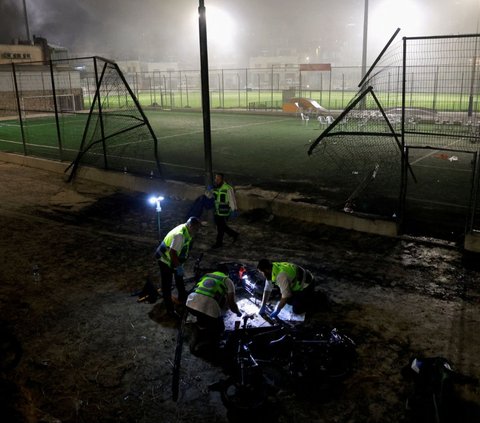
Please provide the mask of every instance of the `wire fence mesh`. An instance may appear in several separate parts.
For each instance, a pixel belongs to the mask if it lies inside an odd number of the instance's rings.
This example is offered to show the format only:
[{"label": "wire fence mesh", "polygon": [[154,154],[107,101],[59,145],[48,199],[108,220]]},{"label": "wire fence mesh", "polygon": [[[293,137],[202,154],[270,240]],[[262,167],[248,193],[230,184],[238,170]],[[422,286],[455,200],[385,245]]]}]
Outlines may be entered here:
[{"label": "wire fence mesh", "polygon": [[[401,214],[404,229],[426,227],[437,219],[447,221],[445,225],[454,238],[462,236],[467,231],[478,231],[478,181],[480,177],[476,163],[480,140],[478,106],[478,35],[408,38],[390,44],[368,75],[360,90],[337,120],[317,138],[309,150],[323,163],[335,161],[338,168],[352,174],[351,184],[344,184],[345,196],[350,193],[344,209],[369,213],[379,213],[378,202],[394,207],[384,207],[379,214],[397,216]],[[426,212],[419,224],[408,225],[421,214],[420,209]]]},{"label": "wire fence mesh", "polygon": [[[295,65],[273,65],[260,69],[217,69],[209,72],[211,110],[278,112],[292,98],[311,98],[322,107],[322,112],[306,111],[312,126],[324,133],[309,146],[313,133],[303,133],[304,143],[296,147],[295,154],[305,152],[305,163],[299,161],[290,167],[304,170],[303,176],[292,177],[284,172],[266,174],[249,166],[244,143],[238,152],[231,150],[236,142],[217,148],[217,162],[232,163],[230,170],[245,182],[253,181],[276,189],[286,180],[289,187],[316,186],[333,193],[329,205],[352,211],[395,219],[404,214],[411,198],[424,195],[417,185],[421,169],[438,169],[438,155],[427,153],[428,148],[448,151],[448,158],[461,153],[462,168],[449,173],[449,180],[462,173],[470,183],[459,177],[463,193],[461,202],[470,230],[479,230],[478,213],[479,174],[477,160],[480,122],[478,118],[478,35],[465,36],[405,38],[391,44],[372,69],[365,83],[359,91],[360,67],[331,68],[327,71],[307,72]],[[0,74],[0,145],[3,150],[61,160],[75,161],[75,166],[82,164],[158,177],[162,177],[162,169],[184,169],[189,178],[198,177],[203,165],[196,156],[201,154],[201,147],[179,133],[173,135],[160,125],[154,131],[145,114],[147,110],[199,110],[201,106],[200,71],[190,70],[146,71],[122,71],[114,62],[94,57],[55,61],[48,64],[32,63],[2,67]],[[166,139],[173,136],[189,145],[189,154],[172,164],[158,153]],[[446,183],[429,190],[428,204],[453,204],[455,197],[444,195],[450,184]],[[184,128],[189,138],[201,139],[201,129]],[[293,162],[293,155],[281,149],[280,135],[275,135],[277,144],[285,159]],[[230,129],[224,132],[233,140],[241,135]],[[256,158],[269,156],[266,149],[258,151]],[[276,125],[279,131],[288,132],[287,126]],[[229,160],[243,155],[245,160]],[[459,161],[447,160],[453,167]],[[307,159],[308,147],[313,158]]]}]

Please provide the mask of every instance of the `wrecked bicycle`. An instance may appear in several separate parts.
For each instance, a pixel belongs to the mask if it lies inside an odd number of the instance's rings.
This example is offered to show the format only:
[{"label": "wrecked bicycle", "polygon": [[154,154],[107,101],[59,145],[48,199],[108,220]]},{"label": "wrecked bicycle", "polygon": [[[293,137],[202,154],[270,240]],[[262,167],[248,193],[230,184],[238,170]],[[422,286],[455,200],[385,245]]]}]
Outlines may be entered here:
[{"label": "wrecked bicycle", "polygon": [[228,410],[240,413],[249,413],[253,410],[261,410],[268,406],[267,401],[269,393],[280,388],[294,389],[296,391],[307,390],[313,386],[317,388],[331,386],[344,380],[353,372],[356,356],[356,347],[354,341],[334,328],[293,326],[278,320],[271,327],[251,327],[247,324],[252,315],[242,316],[242,326],[228,334],[224,349],[226,380],[220,382],[214,386],[220,393],[222,401]]}]

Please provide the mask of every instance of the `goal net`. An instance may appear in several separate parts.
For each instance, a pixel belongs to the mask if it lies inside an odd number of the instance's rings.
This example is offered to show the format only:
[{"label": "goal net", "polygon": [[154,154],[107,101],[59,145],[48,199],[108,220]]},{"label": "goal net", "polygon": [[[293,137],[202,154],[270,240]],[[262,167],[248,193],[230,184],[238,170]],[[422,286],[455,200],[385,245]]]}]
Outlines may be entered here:
[{"label": "goal net", "polygon": [[59,94],[55,95],[51,94],[49,95],[25,96],[20,98],[21,108],[24,115],[25,116],[36,113],[54,113],[56,108],[59,113],[73,113],[77,111],[76,98],[74,94]]},{"label": "goal net", "polygon": [[67,171],[71,170],[69,178],[73,178],[79,166],[84,165],[137,174],[161,177],[158,153],[157,139],[139,102],[120,69],[116,63],[99,58],[95,58],[101,70],[96,77],[96,88],[89,110],[80,147],[77,156]]}]

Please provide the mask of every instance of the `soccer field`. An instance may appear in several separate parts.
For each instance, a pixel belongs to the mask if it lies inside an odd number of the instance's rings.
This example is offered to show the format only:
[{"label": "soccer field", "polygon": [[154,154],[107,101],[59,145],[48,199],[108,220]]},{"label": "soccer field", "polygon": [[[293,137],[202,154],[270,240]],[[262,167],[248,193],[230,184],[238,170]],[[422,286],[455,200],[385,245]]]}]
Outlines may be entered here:
[{"label": "soccer field", "polygon": [[[313,118],[307,124],[298,116],[283,114],[263,114],[232,112],[213,112],[211,118],[212,162],[214,171],[223,171],[235,186],[250,184],[268,189],[298,192],[300,196],[311,197],[314,202],[340,208],[351,195],[357,192],[356,209],[389,217],[398,212],[401,178],[401,153],[393,137],[333,137],[314,151],[314,155],[308,156],[309,148],[325,128]],[[420,202],[432,207],[457,208],[463,216],[468,205],[472,172],[472,152],[447,152],[430,148],[415,148],[415,136],[409,136],[411,169],[418,182],[409,173],[407,205],[415,205]],[[145,110],[158,142],[158,153],[162,174],[165,178],[204,184],[204,138],[202,113],[198,111],[169,111]],[[130,172],[147,175],[156,167],[155,159],[151,153],[153,141],[131,139],[107,143],[109,166],[117,170],[127,167]],[[56,159],[60,159],[57,128],[54,117],[43,116],[24,120],[25,147],[27,154]],[[74,160],[79,150],[87,118],[86,114],[62,115],[59,124],[63,160]],[[24,150],[19,122],[13,119],[0,121],[0,150],[23,154]],[[416,131],[430,131],[429,127],[417,125]],[[127,156],[126,151],[137,154],[137,159]],[[356,125],[352,119],[349,124]],[[460,140],[464,147],[466,141]]]},{"label": "soccer field", "polygon": [[[276,183],[301,183],[314,186],[315,175],[320,172],[314,161],[307,153],[310,142],[318,137],[322,129],[313,118],[306,126],[300,117],[280,114],[253,114],[229,112],[211,113],[212,162],[214,170],[224,172],[239,183],[257,181]],[[158,141],[158,153],[163,176],[167,178],[192,178],[203,182],[204,164],[204,138],[202,113],[193,111],[186,112],[147,110],[146,114]],[[60,158],[58,136],[54,117],[43,117],[28,118],[24,122],[25,148],[28,154],[51,158]],[[59,125],[63,160],[73,160],[80,147],[87,116],[83,113],[74,115],[63,115]],[[18,119],[0,121],[0,148],[4,151],[23,153],[22,135]],[[145,158],[143,173],[148,174],[155,165],[154,157]],[[117,143],[107,144],[107,150],[111,155],[116,155]],[[139,143],[136,148],[141,149],[143,143]],[[134,169],[141,174],[143,169]],[[131,163],[127,166],[133,170]]]},{"label": "soccer field", "polygon": [[[234,176],[277,181],[284,180],[291,180],[295,181],[309,179],[315,167],[307,153],[310,141],[319,136],[321,129],[315,121],[306,126],[299,117],[284,115],[271,115],[228,113],[212,113],[211,118],[211,132],[213,168]],[[168,167],[175,164],[188,167],[202,172],[204,168],[204,143],[202,114],[197,113],[164,112],[166,113],[149,113],[148,116],[158,138],[160,149],[160,159]]]}]

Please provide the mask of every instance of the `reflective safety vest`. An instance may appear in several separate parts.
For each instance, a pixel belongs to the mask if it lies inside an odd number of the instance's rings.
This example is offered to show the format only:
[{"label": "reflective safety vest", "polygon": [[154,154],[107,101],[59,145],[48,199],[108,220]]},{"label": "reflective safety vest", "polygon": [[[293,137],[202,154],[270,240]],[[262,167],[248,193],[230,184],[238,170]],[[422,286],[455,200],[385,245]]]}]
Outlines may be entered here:
[{"label": "reflective safety vest", "polygon": [[281,272],[285,272],[287,274],[291,291],[302,291],[302,285],[303,277],[305,273],[304,269],[294,264],[286,262],[272,262],[272,283],[276,284],[277,277]]},{"label": "reflective safety vest", "polygon": [[157,250],[160,254],[160,260],[172,267],[171,257],[169,248],[172,246],[174,236],[178,234],[183,234],[183,245],[181,251],[177,252],[179,259],[180,263],[184,263],[187,259],[189,254],[190,247],[193,239],[188,229],[187,224],[184,223],[179,225],[168,232],[164,239]]},{"label": "reflective safety vest", "polygon": [[225,295],[227,291],[226,280],[228,276],[221,272],[214,272],[206,275],[202,277],[202,278],[197,284],[194,291],[195,293],[207,296],[213,298],[222,306],[225,301]]},{"label": "reflective safety vest", "polygon": [[215,214],[219,216],[229,216],[230,212],[229,195],[229,191],[233,189],[230,185],[224,182],[220,187],[214,188],[213,192],[215,203]]}]

